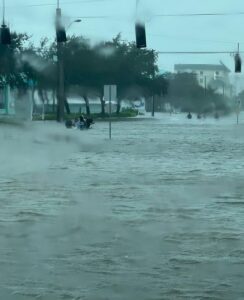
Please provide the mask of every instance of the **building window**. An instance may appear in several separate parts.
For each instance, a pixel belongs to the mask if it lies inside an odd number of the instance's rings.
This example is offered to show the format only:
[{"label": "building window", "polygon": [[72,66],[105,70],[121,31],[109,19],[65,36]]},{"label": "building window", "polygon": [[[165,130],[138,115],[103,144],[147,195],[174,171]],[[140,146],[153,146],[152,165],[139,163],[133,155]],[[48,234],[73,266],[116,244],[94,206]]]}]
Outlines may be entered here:
[{"label": "building window", "polygon": [[217,71],[215,73],[217,77],[219,75],[219,71]]},{"label": "building window", "polygon": [[200,75],[203,75],[203,71],[200,71]]},{"label": "building window", "polygon": [[201,77],[200,82],[200,84],[203,84],[203,79]]}]

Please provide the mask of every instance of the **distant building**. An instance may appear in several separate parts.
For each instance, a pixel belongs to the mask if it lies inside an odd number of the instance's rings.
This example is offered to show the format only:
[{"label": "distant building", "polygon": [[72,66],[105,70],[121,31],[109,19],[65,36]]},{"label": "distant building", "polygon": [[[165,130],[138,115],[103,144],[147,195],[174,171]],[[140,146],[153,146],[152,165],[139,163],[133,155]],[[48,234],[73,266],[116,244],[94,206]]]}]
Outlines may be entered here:
[{"label": "distant building", "polygon": [[[78,114],[80,113],[85,114],[86,112],[86,105],[84,99],[81,97],[68,97],[67,99],[69,106],[70,112],[73,114]],[[89,99],[89,104],[91,112],[92,113],[100,113],[101,111],[101,103],[99,98],[95,98],[93,99]],[[46,103],[45,104],[45,113],[55,113],[57,109],[57,100],[55,97],[52,102]],[[42,109],[43,104],[40,99],[36,99],[38,100],[37,106],[37,110],[40,112]]]},{"label": "distant building", "polygon": [[230,97],[232,93],[232,89],[229,78],[230,71],[221,61],[220,64],[176,64],[174,68],[176,74],[177,73],[191,73],[195,74],[198,81],[199,85],[205,88],[211,87],[212,88],[217,92],[221,94],[224,94]]}]

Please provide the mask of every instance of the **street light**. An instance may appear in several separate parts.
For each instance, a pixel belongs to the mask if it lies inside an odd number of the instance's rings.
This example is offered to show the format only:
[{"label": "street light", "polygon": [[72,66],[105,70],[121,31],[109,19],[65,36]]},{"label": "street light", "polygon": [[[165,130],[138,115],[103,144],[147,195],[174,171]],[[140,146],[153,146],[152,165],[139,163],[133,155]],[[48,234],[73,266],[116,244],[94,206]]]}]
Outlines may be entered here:
[{"label": "street light", "polygon": [[81,19],[77,19],[73,21],[67,26],[67,32],[69,29],[72,25],[72,24],[77,23],[79,23],[83,21]]}]

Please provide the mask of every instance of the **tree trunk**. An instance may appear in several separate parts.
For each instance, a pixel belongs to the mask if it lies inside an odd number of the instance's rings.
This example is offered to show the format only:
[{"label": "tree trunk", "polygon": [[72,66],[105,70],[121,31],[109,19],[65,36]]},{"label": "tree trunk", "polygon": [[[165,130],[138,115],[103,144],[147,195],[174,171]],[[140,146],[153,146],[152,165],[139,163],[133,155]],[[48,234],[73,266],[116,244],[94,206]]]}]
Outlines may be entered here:
[{"label": "tree trunk", "polygon": [[105,102],[103,98],[103,95],[100,96],[101,108],[101,114],[104,118],[105,114]]},{"label": "tree trunk", "polygon": [[38,93],[41,99],[42,103],[42,120],[46,119],[45,118],[45,99],[43,94],[43,90],[42,89],[38,89]]},{"label": "tree trunk", "polygon": [[45,110],[46,112],[46,109],[48,114],[49,112],[49,105],[50,101],[49,100],[48,93],[45,89],[44,92],[44,101],[46,102],[46,106],[47,106]]},{"label": "tree trunk", "polygon": [[67,102],[67,98],[65,95],[65,101],[64,102],[66,111],[69,116],[71,113],[68,101]]},{"label": "tree trunk", "polygon": [[90,111],[89,100],[87,96],[88,95],[84,95],[83,97],[85,102],[86,108],[86,115],[89,116],[90,116]]},{"label": "tree trunk", "polygon": [[155,115],[155,96],[153,93],[152,100],[152,117],[156,116]]},{"label": "tree trunk", "polygon": [[119,115],[120,114],[121,106],[121,101],[119,98],[117,101],[117,107],[116,114]]},{"label": "tree trunk", "polygon": [[42,109],[42,121],[46,120],[45,119],[45,102],[43,102]]},{"label": "tree trunk", "polygon": [[55,113],[56,112],[55,107],[56,92],[54,89],[52,92],[52,112]]},{"label": "tree trunk", "polygon": [[33,87],[31,92],[32,98],[33,112],[36,112],[36,108],[35,93],[35,87]]}]

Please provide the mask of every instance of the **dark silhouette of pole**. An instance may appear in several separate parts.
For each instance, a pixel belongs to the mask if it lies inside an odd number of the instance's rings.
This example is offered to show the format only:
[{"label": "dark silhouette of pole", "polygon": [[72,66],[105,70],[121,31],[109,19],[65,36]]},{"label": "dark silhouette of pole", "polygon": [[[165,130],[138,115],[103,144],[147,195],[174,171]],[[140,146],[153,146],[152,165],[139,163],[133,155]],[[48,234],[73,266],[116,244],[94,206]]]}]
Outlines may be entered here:
[{"label": "dark silhouette of pole", "polygon": [[155,97],[153,93],[152,100],[152,117],[156,116],[155,115]]},{"label": "dark silhouette of pole", "polygon": [[155,115],[155,89],[154,91],[155,87],[155,70],[153,70],[153,81],[152,86],[153,84],[152,93],[152,117],[156,116]]},{"label": "dark silhouette of pole", "polygon": [[57,121],[59,122],[63,122],[64,120],[64,115],[65,101],[65,97],[64,78],[64,73],[63,54],[63,47],[62,43],[57,42],[57,57],[58,79],[57,98],[58,101],[57,106]]},{"label": "dark silhouette of pole", "polygon": [[56,15],[56,20],[57,40],[57,73],[58,71],[57,78],[57,121],[59,122],[63,122],[64,120],[65,96],[64,77],[64,71],[63,52],[64,48],[62,38],[60,41],[59,39],[59,35],[61,27],[61,10],[59,7],[59,0],[58,0],[57,4]]},{"label": "dark silhouette of pole", "polygon": [[5,25],[5,0],[3,0],[3,9],[2,7],[3,11],[3,25]]},{"label": "dark silhouette of pole", "polygon": [[111,141],[112,137],[112,119],[111,121],[112,113],[112,101],[111,103],[112,99],[112,87],[110,84],[109,89],[109,137]]},{"label": "dark silhouette of pole", "polygon": [[205,74],[204,79],[204,88],[205,98],[207,94],[207,78]]}]

